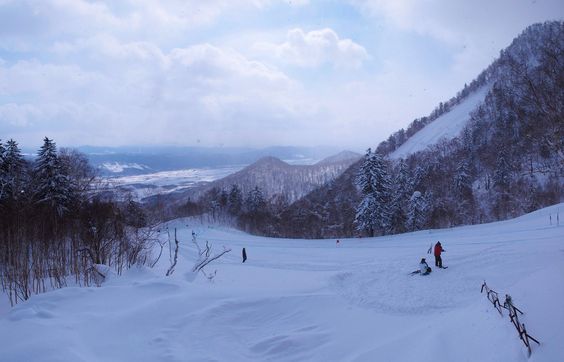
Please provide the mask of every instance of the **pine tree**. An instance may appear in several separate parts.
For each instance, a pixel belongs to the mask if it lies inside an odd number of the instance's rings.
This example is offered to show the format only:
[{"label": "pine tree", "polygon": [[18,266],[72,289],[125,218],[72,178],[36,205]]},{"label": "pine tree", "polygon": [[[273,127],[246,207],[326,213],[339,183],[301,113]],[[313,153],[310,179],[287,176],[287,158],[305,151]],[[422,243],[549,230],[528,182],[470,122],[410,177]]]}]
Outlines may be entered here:
[{"label": "pine tree", "polygon": [[381,155],[377,153],[373,153],[368,149],[356,179],[356,183],[364,197],[357,207],[355,221],[358,230],[367,232],[369,236],[374,236],[375,231],[380,231],[383,235],[390,230],[390,217],[389,204],[391,197],[389,176],[386,165]]},{"label": "pine tree", "polygon": [[465,224],[471,222],[475,213],[475,204],[472,186],[472,179],[469,166],[467,161],[463,160],[458,164],[454,178],[454,191],[452,196],[454,197],[455,210],[457,218],[456,224]]},{"label": "pine tree", "polygon": [[356,211],[355,223],[357,226],[357,230],[367,232],[368,236],[373,237],[374,235],[376,225],[374,216],[376,207],[376,203],[372,195],[368,194],[362,199],[361,203],[357,206]]},{"label": "pine tree", "polygon": [[248,213],[253,214],[258,214],[264,211],[266,206],[266,201],[260,188],[257,186],[250,191],[247,197],[245,204],[246,209]]},{"label": "pine tree", "polygon": [[508,156],[505,148],[502,148],[498,154],[496,161],[496,167],[493,178],[494,183],[494,187],[497,187],[499,191],[505,192],[509,189],[510,183],[510,166],[508,162]]},{"label": "pine tree", "polygon": [[412,193],[412,185],[410,181],[409,173],[407,165],[403,159],[400,159],[399,163],[398,163],[396,175],[394,180],[392,200],[390,206],[390,213],[391,217],[390,224],[392,233],[400,233],[405,231],[406,215],[406,211],[409,198]]},{"label": "pine tree", "polygon": [[39,150],[34,169],[34,177],[36,184],[35,203],[39,205],[44,205],[54,210],[58,216],[62,216],[68,209],[71,198],[71,189],[68,177],[64,174],[57,154],[56,145],[53,141],[45,136],[43,145]]},{"label": "pine tree", "polygon": [[6,148],[4,160],[4,166],[3,168],[7,177],[6,182],[6,190],[8,197],[12,200],[17,200],[24,191],[25,175],[25,165],[26,163],[16,141],[10,139],[6,144]]},{"label": "pine tree", "polygon": [[7,175],[5,163],[5,153],[6,151],[3,144],[0,139],[0,203],[1,205],[3,199],[5,198],[7,194],[6,191]]},{"label": "pine tree", "polygon": [[457,165],[454,181],[454,187],[456,195],[466,202],[473,202],[472,178],[469,165],[467,161],[463,160]]},{"label": "pine tree", "polygon": [[410,231],[422,230],[425,226],[427,221],[427,212],[429,207],[428,205],[427,198],[420,193],[419,191],[415,191],[410,199],[408,206],[407,218],[406,225],[406,229]]}]

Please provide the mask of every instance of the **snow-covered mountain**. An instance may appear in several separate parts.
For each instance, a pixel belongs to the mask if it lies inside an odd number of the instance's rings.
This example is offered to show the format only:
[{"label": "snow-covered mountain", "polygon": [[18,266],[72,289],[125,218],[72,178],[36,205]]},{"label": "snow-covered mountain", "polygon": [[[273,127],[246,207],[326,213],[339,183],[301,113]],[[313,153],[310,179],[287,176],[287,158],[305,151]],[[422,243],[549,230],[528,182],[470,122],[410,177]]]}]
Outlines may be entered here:
[{"label": "snow-covered mountain", "polygon": [[[0,293],[1,361],[302,361],[400,361],[441,362],[464,361],[496,362],[561,361],[564,354],[564,311],[563,254],[564,225],[556,226],[556,215],[560,212],[561,223],[564,203],[510,221],[441,230],[430,230],[380,238],[342,239],[338,246],[334,240],[286,240],[257,237],[238,231],[185,219],[170,223],[169,229],[177,228],[180,249],[175,273],[168,277],[164,275],[170,266],[168,244],[156,268],[132,268],[121,276],[111,275],[101,287],[68,287],[34,296],[10,309],[5,308],[8,298]],[[514,305],[524,312],[519,318],[529,334],[541,342],[540,347],[533,342],[531,358],[504,308],[501,316],[479,289],[484,281],[498,293],[502,304],[506,293],[511,295]],[[191,270],[197,257],[197,250],[191,242],[193,230],[201,242],[208,240],[217,251],[225,247],[233,250],[208,267],[208,273],[216,275],[212,283],[201,274],[195,276]],[[438,239],[446,250],[443,258],[446,270],[436,269],[426,251]],[[433,269],[429,276],[409,275],[424,256]],[[249,259],[242,265],[240,253],[245,246]]]},{"label": "snow-covered mountain", "polygon": [[[555,83],[562,82],[555,68],[561,68],[563,40],[561,34],[564,26],[562,21],[553,21],[531,25],[515,38],[509,46],[500,52],[500,57],[497,59],[452,98],[439,104],[431,114],[414,120],[407,129],[401,129],[393,134],[378,146],[377,151],[383,154],[389,154],[392,159],[402,158],[436,144],[441,140],[450,140],[458,136],[487,98],[491,94],[495,84],[507,86],[509,78],[508,74],[513,73],[513,77],[521,77],[523,82],[531,81],[530,72],[544,63],[546,68],[544,75],[547,79],[547,83],[533,85],[538,88],[534,90],[536,102],[545,102],[541,94]],[[554,104],[548,106],[558,108],[563,103],[559,100],[553,98]],[[511,89],[505,89],[512,93],[517,90]],[[552,48],[549,55],[548,48]]]},{"label": "snow-covered mountain", "polygon": [[[405,130],[400,130],[376,147],[376,152],[390,157],[387,170],[391,183],[391,192],[401,196],[392,207],[396,210],[393,232],[403,232],[411,195],[416,191],[424,197],[424,217],[427,228],[436,228],[506,219],[549,205],[560,202],[564,199],[564,71],[564,21],[555,21],[529,26],[505,49],[500,52],[500,57],[455,96],[439,105],[430,115],[417,119]],[[279,228],[272,234],[294,237],[334,237],[340,235],[356,235],[354,220],[361,196],[354,183],[360,163],[356,163],[333,182],[320,187],[279,214]],[[405,182],[402,190],[397,189],[402,176]],[[400,166],[400,159],[406,159]]]},{"label": "snow-covered mountain", "polygon": [[350,151],[344,151],[336,155],[329,157],[311,165],[293,165],[271,156],[265,157],[235,173],[210,183],[178,193],[171,194],[177,204],[183,200],[199,198],[206,192],[212,189],[216,189],[229,191],[232,185],[237,185],[245,196],[257,186],[266,198],[271,200],[275,199],[286,202],[292,202],[302,197],[316,188],[333,180],[362,156]]},{"label": "snow-covered mountain", "polygon": [[100,171],[103,176],[114,177],[129,176],[151,174],[167,171],[173,171],[195,169],[207,169],[231,167],[238,165],[248,165],[265,156],[273,156],[297,164],[309,164],[338,152],[336,147],[284,147],[278,146],[259,149],[226,147],[133,147],[98,147],[84,146],[77,149],[87,155],[91,164]]}]

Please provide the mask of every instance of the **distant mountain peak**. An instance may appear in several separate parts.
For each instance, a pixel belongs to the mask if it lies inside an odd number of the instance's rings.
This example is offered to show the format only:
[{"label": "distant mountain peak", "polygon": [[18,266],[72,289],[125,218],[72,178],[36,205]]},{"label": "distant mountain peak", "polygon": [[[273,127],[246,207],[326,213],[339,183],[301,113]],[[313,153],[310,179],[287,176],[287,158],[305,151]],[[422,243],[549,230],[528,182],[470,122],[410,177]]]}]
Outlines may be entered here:
[{"label": "distant mountain peak", "polygon": [[269,165],[290,166],[289,164],[276,157],[272,156],[266,156],[261,158],[251,165],[249,166],[255,166]]},{"label": "distant mountain peak", "polygon": [[352,164],[362,156],[350,151],[343,151],[316,164],[304,165],[296,165],[290,164],[276,157],[270,156],[262,157],[254,163],[237,172],[223,178],[187,191],[181,195],[171,195],[179,201],[190,198],[197,199],[212,189],[228,190],[234,185],[239,186],[242,192],[246,194],[255,187],[259,187],[267,199],[282,199],[292,202],[304,196],[318,187],[332,181],[340,175]]},{"label": "distant mountain peak", "polygon": [[352,151],[346,150],[345,150],[333,155],[328,157],[318,162],[317,165],[320,165],[336,163],[340,163],[344,161],[355,161],[361,158],[363,156],[362,155]]}]

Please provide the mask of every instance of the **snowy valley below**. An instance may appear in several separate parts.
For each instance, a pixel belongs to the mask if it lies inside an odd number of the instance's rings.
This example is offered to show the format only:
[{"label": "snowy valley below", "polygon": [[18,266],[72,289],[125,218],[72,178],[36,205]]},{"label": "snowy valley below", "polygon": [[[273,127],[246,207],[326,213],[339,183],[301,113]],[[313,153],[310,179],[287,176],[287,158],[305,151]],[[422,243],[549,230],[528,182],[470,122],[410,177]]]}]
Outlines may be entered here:
[{"label": "snowy valley below", "polygon": [[156,195],[182,191],[191,188],[223,178],[242,169],[245,165],[231,165],[233,166],[185,169],[169,171],[163,171],[154,173],[114,177],[108,177],[103,180],[102,185],[102,189],[111,190],[119,190],[126,193],[130,193],[137,200]]},{"label": "snowy valley below", "polygon": [[[557,361],[563,358],[564,288],[564,204],[558,204],[509,221],[443,230],[431,230],[386,237],[336,240],[299,240],[256,237],[234,230],[183,218],[169,223],[169,231],[177,227],[180,246],[178,265],[171,277],[164,277],[170,263],[168,249],[154,268],[133,268],[121,276],[113,276],[100,287],[69,287],[37,295],[11,309],[0,307],[0,337],[3,342],[1,361],[412,361]],[[501,295],[510,294],[516,306],[525,312],[521,318],[530,334],[541,341],[541,346],[533,345],[530,359],[504,309],[502,318],[479,289],[484,281]],[[207,273],[218,272],[212,283],[200,274],[193,280],[192,267],[197,254],[190,236],[193,230],[201,244],[208,240],[218,252],[224,246],[233,250],[206,268]],[[447,270],[435,269],[427,248],[440,239],[446,251],[443,258]],[[434,270],[429,276],[409,275],[424,256]],[[241,264],[242,247],[247,249],[248,261]],[[559,212],[560,226],[556,225]]]}]

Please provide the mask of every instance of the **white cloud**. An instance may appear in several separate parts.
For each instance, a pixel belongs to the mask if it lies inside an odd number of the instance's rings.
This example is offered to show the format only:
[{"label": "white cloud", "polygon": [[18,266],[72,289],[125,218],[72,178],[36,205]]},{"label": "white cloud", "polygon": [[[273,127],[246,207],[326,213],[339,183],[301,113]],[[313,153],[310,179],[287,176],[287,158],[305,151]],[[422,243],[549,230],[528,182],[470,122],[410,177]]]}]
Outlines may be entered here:
[{"label": "white cloud", "polygon": [[29,119],[37,116],[37,111],[33,105],[12,103],[5,104],[0,104],[0,121],[4,122],[14,127],[24,127],[29,125]]},{"label": "white cloud", "polygon": [[[505,0],[472,2],[424,0],[349,0],[368,17],[342,11],[343,3],[300,0],[172,0],[167,1],[135,0],[112,1],[108,0],[0,0],[0,135],[36,145],[47,134],[63,145],[91,143],[98,144],[167,143],[216,145],[220,143],[235,145],[302,144],[321,143],[373,145],[415,117],[425,115],[439,102],[453,95],[463,83],[472,79],[521,30],[531,22],[563,14],[557,0],[537,0],[533,3]],[[418,46],[423,47],[429,43],[443,53],[436,56],[430,52],[418,59]],[[332,29],[351,29],[354,41]],[[393,42],[407,38],[408,42],[399,44]]]},{"label": "white cloud", "polygon": [[255,49],[265,55],[273,56],[286,63],[302,67],[315,67],[326,64],[331,64],[338,68],[359,68],[368,57],[368,54],[365,48],[349,39],[340,39],[336,32],[328,28],[306,32],[299,28],[296,28],[288,31],[286,41],[280,44],[266,43],[259,43],[255,44]]},{"label": "white cloud", "polygon": [[429,36],[451,46],[455,52],[453,70],[458,73],[463,73],[466,79],[472,79],[498,55],[500,50],[508,46],[513,38],[528,26],[536,22],[541,22],[550,19],[560,20],[564,14],[564,7],[561,0],[541,0],[527,1],[499,0],[451,1],[428,0],[348,0],[364,13],[375,18],[383,19],[396,28],[405,31],[411,31],[423,36]]},{"label": "white cloud", "polygon": [[[150,41],[160,45],[181,43],[196,30],[214,25],[223,16],[231,16],[265,8],[278,3],[289,4],[283,0],[169,0],[165,1],[143,0],[125,0],[121,1],[103,0],[92,1],[86,0],[4,0],[0,5],[0,23],[2,27],[0,34],[0,48],[22,51],[31,51],[45,45],[49,46],[53,39],[65,39],[79,37],[90,37],[94,34],[110,34],[123,40],[134,41]],[[300,6],[306,5],[308,0],[294,1],[291,5]]]},{"label": "white cloud", "polygon": [[[299,99],[292,96],[299,93],[299,85],[282,72],[263,63],[249,59],[235,50],[220,48],[206,43],[173,49],[166,54],[153,44],[145,42],[123,42],[108,36],[98,36],[56,45],[54,54],[79,63],[67,65],[23,60],[11,65],[0,65],[0,94],[19,101],[0,106],[0,130],[24,134],[28,125],[37,130],[50,130],[49,135],[66,144],[75,144],[83,142],[96,142],[102,144],[161,143],[195,143],[197,139],[210,145],[237,139],[243,143],[251,141],[253,137],[245,132],[269,131],[278,122],[286,122],[295,115],[294,108]],[[259,141],[269,142],[266,137]]]}]

